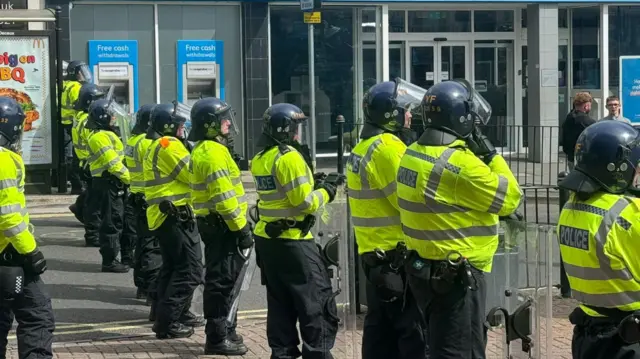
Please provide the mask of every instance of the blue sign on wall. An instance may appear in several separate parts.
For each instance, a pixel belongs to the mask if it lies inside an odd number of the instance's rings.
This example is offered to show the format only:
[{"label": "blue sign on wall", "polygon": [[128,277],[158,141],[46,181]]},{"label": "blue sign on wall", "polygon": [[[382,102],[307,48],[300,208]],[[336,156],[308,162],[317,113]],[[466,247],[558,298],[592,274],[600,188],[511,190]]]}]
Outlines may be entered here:
[{"label": "blue sign on wall", "polygon": [[640,124],[640,56],[621,56],[620,59],[619,73],[620,85],[620,98],[622,109],[622,116],[628,118],[633,124]]},{"label": "blue sign on wall", "polygon": [[[132,71],[133,93],[133,103],[129,104],[132,112],[135,112],[138,108],[138,42],[135,40],[90,40],[88,43],[89,61],[89,65],[91,72],[100,63],[127,63],[131,65]],[[97,78],[99,74],[93,73],[94,82]]]},{"label": "blue sign on wall", "polygon": [[179,40],[177,43],[177,76],[178,100],[183,103],[187,103],[187,94],[183,92],[186,67],[187,63],[191,62],[212,63],[217,63],[219,71],[216,74],[216,80],[220,90],[219,98],[225,100],[224,57],[223,41],[211,40]]}]

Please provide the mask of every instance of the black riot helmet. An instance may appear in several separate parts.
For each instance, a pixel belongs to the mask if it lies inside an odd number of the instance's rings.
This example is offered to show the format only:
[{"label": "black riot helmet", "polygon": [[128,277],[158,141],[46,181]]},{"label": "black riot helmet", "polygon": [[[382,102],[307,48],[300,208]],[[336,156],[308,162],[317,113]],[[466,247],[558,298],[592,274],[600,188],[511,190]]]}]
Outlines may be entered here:
[{"label": "black riot helmet", "polygon": [[88,66],[85,62],[75,60],[68,63],[66,67],[66,71],[65,80],[76,81],[83,83],[92,83],[92,76]]},{"label": "black riot helmet", "polygon": [[150,124],[151,111],[155,108],[156,104],[144,104],[136,113],[134,119],[135,119],[135,123],[132,128],[132,134],[137,135],[145,133],[148,131]]},{"label": "black riot helmet", "polygon": [[190,119],[190,108],[183,104],[175,101],[172,103],[158,104],[152,109],[150,117],[150,125],[147,134],[147,138],[152,139],[156,139],[165,136],[175,137],[181,139],[185,139],[185,123]]},{"label": "black riot helmet", "polygon": [[21,153],[21,145],[25,115],[20,105],[15,99],[7,97],[0,97],[0,146],[19,154]]},{"label": "black riot helmet", "polygon": [[263,119],[263,126],[262,135],[259,141],[261,145],[266,147],[278,144],[291,145],[299,143],[300,139],[305,138],[305,135],[301,133],[305,128],[304,124],[308,118],[300,108],[292,104],[286,103],[279,103],[271,106],[264,112]]},{"label": "black riot helmet", "polygon": [[401,79],[397,78],[393,81],[388,81],[377,84],[371,87],[365,94],[363,98],[363,108],[365,125],[362,131],[361,137],[368,138],[383,132],[398,133],[404,129],[405,123],[406,113],[420,106],[422,100],[426,90]]},{"label": "black riot helmet", "polygon": [[116,112],[111,104],[112,104],[112,100],[100,99],[95,101],[89,106],[87,122],[86,128],[94,130],[101,130],[116,131]]},{"label": "black riot helmet", "polygon": [[617,121],[601,121],[586,128],[578,138],[575,148],[575,168],[559,183],[559,187],[581,194],[588,195],[601,190],[615,194],[621,194],[628,190],[634,182],[640,158],[640,133],[632,125]]},{"label": "black riot helmet", "polygon": [[91,83],[87,83],[82,85],[79,92],[78,99],[75,104],[74,107],[75,110],[80,111],[87,113],[90,105],[96,100],[105,98],[107,94],[102,88],[94,84]]},{"label": "black riot helmet", "polygon": [[486,124],[490,118],[491,114],[491,107],[485,99],[473,89],[471,85],[465,80],[454,80],[450,81],[446,81],[436,84],[428,89],[421,104],[422,108],[422,118],[425,129],[425,133],[443,132],[458,139],[465,139],[471,134],[475,127],[474,126],[479,123]]},{"label": "black riot helmet", "polygon": [[215,140],[227,145],[230,139],[238,133],[238,128],[235,121],[235,111],[226,102],[214,97],[208,97],[198,100],[192,107],[190,116],[191,120],[191,128],[187,139],[194,142],[204,140]]}]

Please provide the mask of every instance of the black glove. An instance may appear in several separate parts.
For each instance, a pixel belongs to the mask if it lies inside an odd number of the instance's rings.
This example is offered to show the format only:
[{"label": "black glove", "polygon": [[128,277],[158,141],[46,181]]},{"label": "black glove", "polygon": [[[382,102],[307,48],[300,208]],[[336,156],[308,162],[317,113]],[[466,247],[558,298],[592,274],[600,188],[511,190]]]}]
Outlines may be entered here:
[{"label": "black glove", "polygon": [[320,188],[326,190],[329,196],[329,203],[333,202],[335,198],[337,192],[337,188],[334,185],[324,182],[318,186],[319,190]]},{"label": "black glove", "polygon": [[27,254],[23,255],[25,260],[23,267],[27,274],[36,275],[40,275],[47,270],[47,263],[45,258],[41,251],[37,247],[35,250]]},{"label": "black glove", "polygon": [[502,221],[505,220],[518,221],[522,221],[524,220],[524,216],[520,213],[519,212],[515,212],[507,216],[500,217],[501,222]]},{"label": "black glove", "polygon": [[238,232],[237,241],[237,245],[240,250],[244,250],[252,247],[254,243],[253,237],[249,224],[247,224]]},{"label": "black glove", "polygon": [[483,135],[479,128],[477,126],[472,133],[470,139],[467,140],[470,150],[477,156],[483,160],[488,165],[497,153],[496,149],[487,136]]},{"label": "black glove", "polygon": [[317,184],[323,181],[327,177],[326,173],[322,172],[318,172],[313,175],[314,179],[314,182]]}]

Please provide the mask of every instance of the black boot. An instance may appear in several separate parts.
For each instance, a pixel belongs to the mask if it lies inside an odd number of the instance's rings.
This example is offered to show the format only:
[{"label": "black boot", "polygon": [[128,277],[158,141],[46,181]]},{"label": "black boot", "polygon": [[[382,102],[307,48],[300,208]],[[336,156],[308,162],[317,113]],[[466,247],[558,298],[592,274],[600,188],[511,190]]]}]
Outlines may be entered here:
[{"label": "black boot", "polygon": [[205,347],[205,355],[211,355],[234,356],[242,356],[248,352],[248,348],[243,344],[234,343],[228,339],[224,339],[223,341],[216,343],[212,343],[207,340]]},{"label": "black boot", "polygon": [[156,312],[157,302],[155,301],[151,301],[151,304],[149,316],[148,318],[150,322],[155,322],[156,318]]},{"label": "black boot", "polygon": [[232,330],[227,336],[228,339],[232,342],[236,344],[243,344],[243,337],[235,332],[235,330]]},{"label": "black boot", "polygon": [[119,273],[125,273],[129,272],[130,268],[129,266],[123,264],[116,260],[115,260],[108,264],[103,264],[102,267],[102,272]]},{"label": "black boot", "polygon": [[156,338],[161,339],[186,338],[191,337],[194,333],[194,328],[186,326],[180,323],[175,323],[170,325],[167,331],[158,331],[155,324],[153,330],[156,334]]},{"label": "black boot", "polygon": [[146,299],[147,297],[147,293],[144,289],[140,288],[138,288],[136,294],[136,299]]},{"label": "black boot", "polygon": [[194,327],[200,327],[205,325],[206,323],[205,319],[201,316],[198,316],[194,314],[189,311],[188,311],[182,315],[179,320],[179,322],[187,326]]}]

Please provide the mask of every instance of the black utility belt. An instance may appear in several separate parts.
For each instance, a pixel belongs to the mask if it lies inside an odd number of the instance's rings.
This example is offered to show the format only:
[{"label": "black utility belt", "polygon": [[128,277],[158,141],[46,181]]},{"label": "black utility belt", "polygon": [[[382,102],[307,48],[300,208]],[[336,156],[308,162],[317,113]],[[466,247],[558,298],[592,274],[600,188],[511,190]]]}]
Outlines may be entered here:
[{"label": "black utility belt", "polygon": [[266,222],[265,227],[265,232],[269,238],[277,238],[283,233],[287,230],[292,229],[298,229],[302,232],[301,235],[306,236],[310,232],[311,228],[315,225],[316,217],[312,215],[306,215],[302,221],[298,221],[294,219],[282,219],[270,222]]}]

